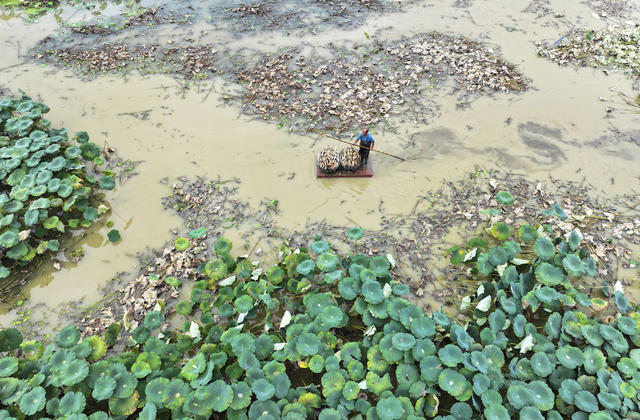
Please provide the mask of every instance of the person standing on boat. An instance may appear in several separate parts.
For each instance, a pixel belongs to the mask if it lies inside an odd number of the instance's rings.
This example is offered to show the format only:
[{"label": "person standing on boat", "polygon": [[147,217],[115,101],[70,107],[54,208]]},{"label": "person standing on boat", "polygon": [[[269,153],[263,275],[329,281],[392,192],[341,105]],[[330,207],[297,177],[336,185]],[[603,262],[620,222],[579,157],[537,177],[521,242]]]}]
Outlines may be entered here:
[{"label": "person standing on boat", "polygon": [[368,128],[365,127],[359,135],[358,135],[354,144],[358,144],[360,141],[360,148],[359,150],[360,160],[363,167],[366,167],[370,150],[368,149],[373,149],[375,142],[372,136],[368,132]]}]

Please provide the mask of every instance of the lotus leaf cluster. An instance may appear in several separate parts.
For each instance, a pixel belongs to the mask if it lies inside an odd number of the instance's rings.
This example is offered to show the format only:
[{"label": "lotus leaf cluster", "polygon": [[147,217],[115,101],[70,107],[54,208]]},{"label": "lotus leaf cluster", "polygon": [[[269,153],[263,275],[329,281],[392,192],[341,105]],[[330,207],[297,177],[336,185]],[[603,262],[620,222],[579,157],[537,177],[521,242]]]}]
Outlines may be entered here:
[{"label": "lotus leaf cluster", "polygon": [[98,193],[102,190],[112,190],[115,186],[115,182],[109,171],[94,172],[98,165],[102,163],[100,147],[88,140],[88,136],[84,131],[75,136],[75,143],[69,140],[66,130],[51,128],[51,122],[42,116],[50,110],[48,106],[25,96],[19,99],[0,99],[0,182],[3,191],[0,195],[0,250],[3,256],[0,262],[0,278],[7,277],[13,268],[29,264],[37,255],[59,251],[59,237],[69,229],[84,228],[91,226],[98,216]]},{"label": "lotus leaf cluster", "polygon": [[[121,330],[116,323],[103,336],[82,337],[74,326],[62,328],[49,345],[23,340],[17,329],[0,330],[0,350],[7,353],[0,361],[0,418],[136,418],[321,419],[484,419],[488,420],[531,419],[633,419],[640,410],[640,315],[622,294],[591,298],[579,290],[580,277],[598,274],[577,232],[565,238],[551,236],[552,232],[529,225],[516,229],[505,225],[494,231],[489,228],[490,240],[475,238],[454,252],[479,284],[474,294],[464,299],[466,308],[454,318],[441,310],[428,314],[407,299],[409,288],[396,278],[388,257],[353,254],[345,256],[334,254],[327,242],[318,240],[307,249],[282,248],[283,260],[265,271],[245,258],[231,258],[231,242],[220,238],[215,244],[216,258],[198,269],[209,279],[196,281],[189,301],[178,302],[176,311],[187,318],[182,329],[164,321],[166,308],[147,312],[143,322],[133,330],[125,351],[106,355]],[[616,310],[606,323],[597,317],[602,306]],[[207,232],[197,231],[194,236],[205,237]]]}]

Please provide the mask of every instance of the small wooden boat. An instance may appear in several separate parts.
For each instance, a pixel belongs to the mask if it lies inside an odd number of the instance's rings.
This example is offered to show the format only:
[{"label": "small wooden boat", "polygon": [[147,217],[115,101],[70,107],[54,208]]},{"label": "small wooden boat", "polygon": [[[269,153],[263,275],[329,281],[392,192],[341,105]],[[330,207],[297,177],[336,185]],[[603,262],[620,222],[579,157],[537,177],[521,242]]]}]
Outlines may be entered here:
[{"label": "small wooden boat", "polygon": [[345,178],[368,177],[372,177],[373,175],[371,159],[369,159],[366,166],[352,171],[341,169],[333,173],[326,173],[321,170],[318,166],[316,167],[317,173],[316,171],[317,178]]}]

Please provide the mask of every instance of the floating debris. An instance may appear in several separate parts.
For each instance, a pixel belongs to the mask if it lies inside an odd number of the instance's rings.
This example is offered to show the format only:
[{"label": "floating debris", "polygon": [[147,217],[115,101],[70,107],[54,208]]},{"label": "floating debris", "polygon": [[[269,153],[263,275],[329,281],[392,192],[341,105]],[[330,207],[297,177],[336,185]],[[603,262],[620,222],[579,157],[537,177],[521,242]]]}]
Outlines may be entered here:
[{"label": "floating debris", "polygon": [[570,64],[580,66],[591,66],[606,69],[619,70],[630,73],[636,77],[640,76],[640,25],[628,25],[623,27],[609,27],[600,31],[580,30],[574,32],[559,42],[538,49],[538,54],[543,57],[562,65]]},{"label": "floating debris", "polygon": [[245,91],[241,98],[243,109],[246,113],[259,115],[274,120],[288,119],[294,128],[308,130],[342,132],[362,124],[373,125],[389,121],[392,109],[414,116],[414,120],[424,120],[426,115],[433,115],[432,106],[421,90],[425,83],[437,85],[448,75],[455,77],[459,87],[468,93],[521,91],[527,88],[527,81],[513,65],[496,56],[492,50],[466,38],[457,38],[435,33],[401,41],[385,42],[378,41],[368,48],[364,61],[360,55],[345,55],[343,51],[334,50],[332,55],[340,58],[327,59],[319,56],[309,58],[289,52],[265,57],[256,65],[238,73],[237,78],[243,84]]},{"label": "floating debris", "polygon": [[137,62],[153,57],[157,46],[152,45],[148,46],[140,46],[135,48],[131,48],[123,44],[115,45],[106,44],[96,48],[85,49],[76,47],[65,48],[50,50],[44,50],[33,55],[38,59],[52,60],[66,66],[73,65],[79,66],[86,72],[107,72],[117,70],[122,70]]}]

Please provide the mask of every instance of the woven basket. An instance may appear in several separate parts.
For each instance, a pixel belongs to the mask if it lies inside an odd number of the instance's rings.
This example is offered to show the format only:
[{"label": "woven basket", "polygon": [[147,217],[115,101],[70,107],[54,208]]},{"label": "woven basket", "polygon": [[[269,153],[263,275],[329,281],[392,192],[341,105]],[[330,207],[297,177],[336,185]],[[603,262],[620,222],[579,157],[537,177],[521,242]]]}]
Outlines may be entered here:
[{"label": "woven basket", "polygon": [[[332,146],[327,146],[321,150],[317,157],[317,165],[321,170],[323,172],[329,174],[334,173],[340,169],[340,158],[338,153],[335,148],[331,147]],[[329,155],[336,163],[334,167],[327,167],[322,161],[322,156]]]},{"label": "woven basket", "polygon": [[[361,161],[358,148],[353,146],[349,146],[342,149],[340,153],[340,163],[342,167],[346,170],[353,171],[360,167]],[[349,154],[351,154],[351,159],[348,158]]]}]

